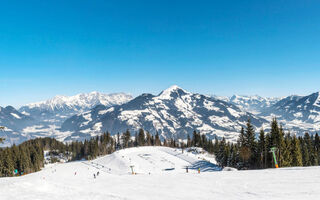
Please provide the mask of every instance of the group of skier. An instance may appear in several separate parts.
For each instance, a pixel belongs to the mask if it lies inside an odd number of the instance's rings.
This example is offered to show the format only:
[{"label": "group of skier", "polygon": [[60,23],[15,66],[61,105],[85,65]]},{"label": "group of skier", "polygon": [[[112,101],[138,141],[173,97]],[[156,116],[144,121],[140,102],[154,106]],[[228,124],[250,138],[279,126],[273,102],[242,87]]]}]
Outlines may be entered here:
[{"label": "group of skier", "polygon": [[93,176],[95,180],[98,175],[99,177],[99,170],[96,174],[94,172]]}]

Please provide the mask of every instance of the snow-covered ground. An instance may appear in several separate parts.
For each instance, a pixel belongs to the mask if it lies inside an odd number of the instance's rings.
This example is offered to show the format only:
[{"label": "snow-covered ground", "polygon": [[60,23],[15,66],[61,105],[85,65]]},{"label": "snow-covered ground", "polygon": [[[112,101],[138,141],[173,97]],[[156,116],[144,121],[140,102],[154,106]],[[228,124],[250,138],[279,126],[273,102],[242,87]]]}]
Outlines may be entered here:
[{"label": "snow-covered ground", "polygon": [[[49,165],[39,172],[20,177],[8,178],[0,178],[0,200],[37,199],[41,200],[54,199],[64,200],[70,199],[148,199],[247,199],[318,199],[320,195],[320,167],[290,168],[243,171],[221,171],[212,163],[215,159],[206,154],[198,154],[179,150],[163,147],[141,147],[122,150],[92,161],[82,161]],[[130,165],[134,168],[135,175],[131,175]],[[94,180],[93,174],[99,172],[99,176]],[[197,170],[200,166],[202,171],[199,175]],[[189,173],[184,169],[189,165]]]}]

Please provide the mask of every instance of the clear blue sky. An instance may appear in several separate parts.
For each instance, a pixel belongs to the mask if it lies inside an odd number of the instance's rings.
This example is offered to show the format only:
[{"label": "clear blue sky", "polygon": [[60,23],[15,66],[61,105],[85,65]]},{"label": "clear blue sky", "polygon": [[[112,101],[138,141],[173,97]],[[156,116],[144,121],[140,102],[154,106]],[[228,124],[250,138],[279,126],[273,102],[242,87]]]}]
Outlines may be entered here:
[{"label": "clear blue sky", "polygon": [[114,92],[126,92],[136,95],[145,92],[156,94],[171,85],[176,84],[189,91],[207,94],[227,95],[238,94],[269,96],[284,96],[292,94],[308,94],[320,90],[320,0],[300,0],[266,0],[204,1],[170,0],[152,1],[90,0],[19,1],[9,0],[0,2],[0,106],[12,105],[16,106],[53,97],[57,94],[72,95],[83,92],[97,91],[109,93]]}]

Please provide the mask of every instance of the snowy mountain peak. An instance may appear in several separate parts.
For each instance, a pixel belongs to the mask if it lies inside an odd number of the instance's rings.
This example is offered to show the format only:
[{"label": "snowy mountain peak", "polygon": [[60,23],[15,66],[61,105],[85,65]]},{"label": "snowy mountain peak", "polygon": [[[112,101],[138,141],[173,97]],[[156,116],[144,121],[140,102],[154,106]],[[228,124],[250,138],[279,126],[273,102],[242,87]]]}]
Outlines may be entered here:
[{"label": "snowy mountain peak", "polygon": [[72,96],[57,95],[51,99],[44,101],[28,104],[20,109],[25,110],[26,108],[30,109],[37,108],[44,110],[48,110],[52,111],[57,110],[73,109],[78,110],[84,110],[89,109],[97,105],[101,104],[107,106],[117,105],[122,104],[132,99],[131,95],[123,93],[105,94],[94,91],[89,93],[83,93]]},{"label": "snowy mountain peak", "polygon": [[159,94],[159,98],[164,99],[171,99],[173,95],[171,94],[176,94],[180,96],[181,95],[185,94],[189,94],[189,92],[188,92],[176,85],[172,85],[172,86],[164,90]]}]

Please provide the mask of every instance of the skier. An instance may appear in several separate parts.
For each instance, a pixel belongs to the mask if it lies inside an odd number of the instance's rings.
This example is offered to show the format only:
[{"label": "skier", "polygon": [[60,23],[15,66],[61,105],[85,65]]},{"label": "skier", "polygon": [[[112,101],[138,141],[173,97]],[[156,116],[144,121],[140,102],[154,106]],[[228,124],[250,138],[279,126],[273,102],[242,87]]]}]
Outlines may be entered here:
[{"label": "skier", "polygon": [[188,165],[186,168],[186,173],[188,173]]},{"label": "skier", "polygon": [[76,175],[78,173],[76,172],[73,174]]},{"label": "skier", "polygon": [[93,173],[94,179],[96,179],[96,175],[94,174]]},{"label": "skier", "polygon": [[198,168],[198,172],[200,175],[200,168]]},{"label": "skier", "polygon": [[97,173],[97,176],[99,176],[99,170]]}]

